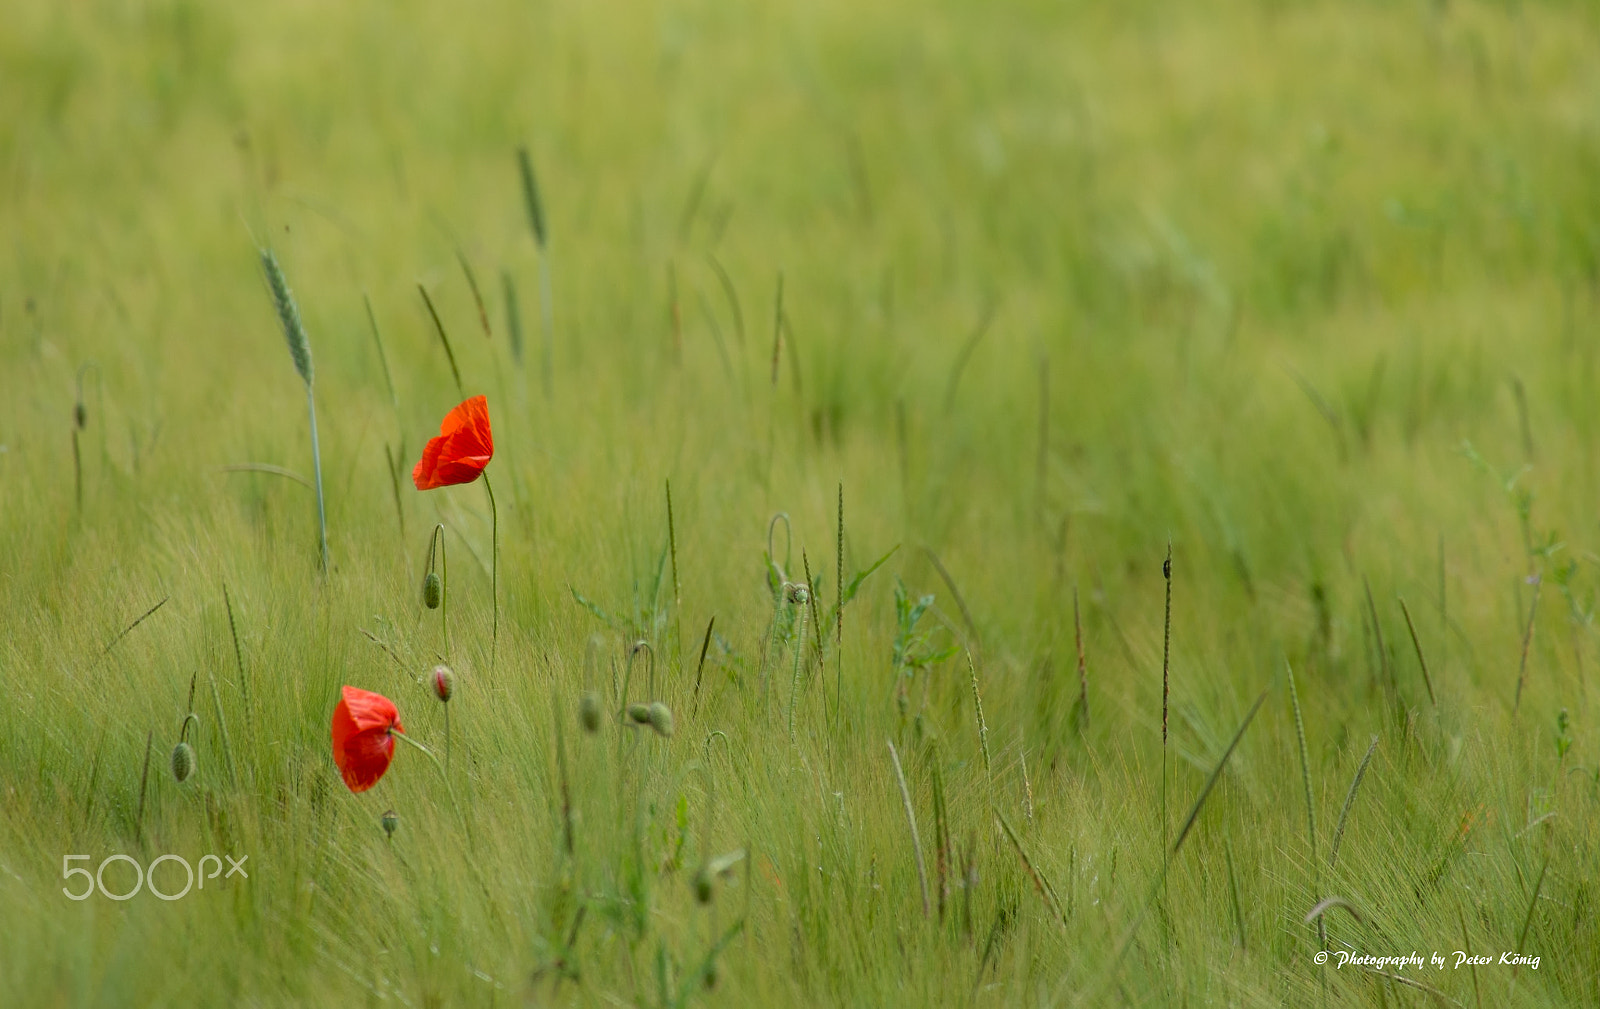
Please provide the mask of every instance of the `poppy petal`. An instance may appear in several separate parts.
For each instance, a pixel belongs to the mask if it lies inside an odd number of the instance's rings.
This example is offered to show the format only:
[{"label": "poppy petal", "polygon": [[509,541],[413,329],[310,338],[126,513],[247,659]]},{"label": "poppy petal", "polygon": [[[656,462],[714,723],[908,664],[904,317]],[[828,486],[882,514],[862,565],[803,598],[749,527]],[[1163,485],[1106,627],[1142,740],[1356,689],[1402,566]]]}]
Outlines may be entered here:
[{"label": "poppy petal", "polygon": [[428,441],[421,458],[413,470],[413,482],[419,490],[429,490],[444,486],[469,483],[477,479],[493,457],[493,442],[486,397],[480,395],[464,401],[451,410],[441,422],[440,435]]}]

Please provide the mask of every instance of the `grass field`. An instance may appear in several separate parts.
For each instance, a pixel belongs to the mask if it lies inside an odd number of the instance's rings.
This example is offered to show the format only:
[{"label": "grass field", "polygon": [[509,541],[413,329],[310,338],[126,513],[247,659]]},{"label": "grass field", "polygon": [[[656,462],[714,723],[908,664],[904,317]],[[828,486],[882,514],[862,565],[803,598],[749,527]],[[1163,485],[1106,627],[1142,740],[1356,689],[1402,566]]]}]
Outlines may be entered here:
[{"label": "grass field", "polygon": [[[884,3],[426,4],[20,3],[7,10],[0,45],[0,997],[8,1005],[359,1005],[1600,1006],[1600,638],[1600,11],[1588,3]],[[329,724],[343,684],[383,693],[443,766],[405,745],[375,788],[351,793],[333,763]],[[446,411],[476,393],[489,397],[497,520],[480,485],[417,492],[408,475]],[[272,249],[309,332],[329,564],[323,569],[308,408],[258,253]],[[185,877],[170,855],[245,857],[244,871],[167,901],[135,886],[134,863],[169,894]],[[421,592],[434,528],[442,527],[448,645]],[[671,737],[629,721],[628,704],[670,707]],[[535,170],[542,243],[527,209],[518,150]],[[427,678],[447,658],[456,694],[441,704]],[[1340,966],[1340,953],[1446,962]],[[196,768],[180,783],[170,767],[181,736]],[[104,869],[91,896],[66,868]]]}]

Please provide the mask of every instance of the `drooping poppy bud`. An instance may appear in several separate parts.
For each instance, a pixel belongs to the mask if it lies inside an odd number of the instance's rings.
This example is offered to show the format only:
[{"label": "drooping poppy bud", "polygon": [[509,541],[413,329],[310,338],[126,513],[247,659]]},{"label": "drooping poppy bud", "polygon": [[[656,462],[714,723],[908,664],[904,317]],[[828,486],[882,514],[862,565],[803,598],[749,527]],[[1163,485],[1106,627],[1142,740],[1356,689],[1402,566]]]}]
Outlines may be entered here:
[{"label": "drooping poppy bud", "polygon": [[393,758],[395,743],[391,733],[404,732],[396,706],[385,696],[345,685],[333,715],[331,728],[334,759],[345,782],[352,792],[361,792],[373,786],[386,772]]},{"label": "drooping poppy bud", "polygon": [[380,822],[383,829],[387,837],[391,839],[397,828],[399,819],[397,813],[392,809],[386,811],[381,815]]},{"label": "drooping poppy bud", "polygon": [[661,737],[668,738],[673,735],[674,725],[672,713],[669,707],[660,701],[651,703],[648,708],[649,724]]},{"label": "drooping poppy bud", "polygon": [[580,723],[588,733],[597,733],[600,727],[601,713],[600,698],[596,692],[588,691],[581,696],[579,708]]},{"label": "drooping poppy bud", "polygon": [[448,666],[440,664],[434,667],[431,676],[431,682],[432,688],[438,698],[443,702],[448,702],[452,697],[454,680],[453,673]]},{"label": "drooping poppy bud", "polygon": [[87,411],[85,405],[80,398],[76,403],[74,409],[74,419],[76,427],[81,431],[86,427],[87,419]]},{"label": "drooping poppy bud", "polygon": [[709,904],[713,896],[713,877],[708,867],[703,865],[696,873],[693,883],[696,899],[701,904]]},{"label": "drooping poppy bud", "polygon": [[442,581],[438,573],[430,571],[426,575],[423,585],[423,598],[426,608],[431,610],[438,609],[442,600]]},{"label": "drooping poppy bud", "polygon": [[171,756],[171,770],[175,781],[181,783],[187,780],[194,771],[196,762],[192,748],[185,742],[180,741],[173,750]]},{"label": "drooping poppy bud", "polygon": [[630,720],[640,725],[647,725],[651,723],[651,715],[650,706],[645,704],[630,704],[627,709],[627,713]]}]

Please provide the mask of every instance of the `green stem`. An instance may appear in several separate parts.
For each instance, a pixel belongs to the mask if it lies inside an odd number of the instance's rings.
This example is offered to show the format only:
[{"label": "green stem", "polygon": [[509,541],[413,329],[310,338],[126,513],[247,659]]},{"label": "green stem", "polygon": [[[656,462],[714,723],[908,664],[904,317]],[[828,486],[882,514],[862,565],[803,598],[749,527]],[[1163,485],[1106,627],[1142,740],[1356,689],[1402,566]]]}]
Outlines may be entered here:
[{"label": "green stem", "polygon": [[312,383],[306,382],[311,441],[312,443],[319,523],[322,568],[325,574],[328,568],[328,545],[326,529],[324,494],[321,468],[313,390]]},{"label": "green stem", "polygon": [[497,508],[491,484],[486,469],[482,473],[484,485],[488,494],[491,507],[492,527],[491,556],[493,626],[492,635],[491,670],[494,666],[497,650],[498,628],[498,602],[497,579],[498,557]]}]

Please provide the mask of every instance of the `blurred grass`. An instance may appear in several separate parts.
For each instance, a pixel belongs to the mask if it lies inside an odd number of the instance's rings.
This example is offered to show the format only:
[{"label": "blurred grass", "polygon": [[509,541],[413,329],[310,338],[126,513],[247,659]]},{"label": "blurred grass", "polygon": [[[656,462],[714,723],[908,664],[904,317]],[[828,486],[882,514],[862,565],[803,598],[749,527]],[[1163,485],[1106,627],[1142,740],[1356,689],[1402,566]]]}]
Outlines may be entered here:
[{"label": "blurred grass", "polygon": [[[638,1003],[1319,1004],[1387,1004],[1430,998],[1374,976],[1314,968],[1308,910],[1343,896],[1363,920],[1329,914],[1332,946],[1388,954],[1470,949],[1540,954],[1540,969],[1427,972],[1422,980],[1463,1005],[1597,1004],[1595,647],[1596,327],[1600,317],[1600,19],[1589,4],[840,4],[623,5],[20,5],[0,35],[0,235],[0,789],[0,977],[21,1005]],[[341,682],[387,692],[417,738],[438,741],[443,712],[420,683],[439,637],[417,602],[428,528],[449,528],[456,810],[433,767],[407,752],[373,792],[350,796],[328,758],[327,724]],[[844,613],[842,724],[829,731],[835,664],[804,679],[796,745],[787,744],[787,654],[762,667],[772,613],[761,552],[772,513],[793,518],[792,580],[804,554],[832,606],[835,494],[844,484],[846,576],[902,544]],[[488,518],[481,490],[402,491],[407,537],[400,537],[384,448],[416,454],[456,395],[415,283],[440,306],[469,390],[490,396],[502,520],[500,661],[488,660]],[[1112,960],[1160,869],[1161,556],[1175,542],[1172,821],[1188,808],[1260,688],[1273,689],[1121,963]],[[59,897],[61,855],[247,853],[250,878],[173,901]],[[309,474],[305,412],[256,262],[256,242],[278,251],[312,336],[334,572],[318,577],[314,504],[304,487],[222,465],[256,461]],[[967,637],[932,551],[970,608],[994,769],[984,776],[962,658],[916,674],[904,718],[895,703],[893,579],[935,597],[935,646]],[[940,762],[956,862],[971,855],[975,885],[953,887],[944,922],[925,922],[885,736],[900,748],[932,872],[932,761]],[[675,738],[582,734],[573,716],[581,689],[599,689],[610,711],[634,638],[652,641]],[[1298,674],[1323,853],[1368,739],[1382,737],[1331,872],[1311,864],[1284,661]],[[538,391],[538,258],[522,208],[514,151],[526,143],[538,169],[550,234],[557,388]],[[163,772],[196,674],[198,776],[181,787]],[[552,718],[565,718],[578,854],[563,856]],[[1057,924],[987,809],[998,803],[1068,911]],[[1072,588],[1082,591],[1092,723],[1076,736]],[[752,852],[706,909],[691,894],[696,866],[740,846]],[[70,431],[78,370],[87,361],[82,508],[75,511]],[[511,363],[499,269],[518,283],[529,370]],[[1520,715],[1510,712],[1534,572],[1544,577]],[[684,611],[672,612],[663,485],[671,478]],[[1395,597],[1410,604],[1440,703],[1429,706]],[[1362,580],[1370,582],[1399,702],[1386,701]],[[396,417],[361,301],[370,293],[398,390]],[[787,344],[771,384],[773,299],[782,272]],[[716,939],[738,921],[708,996],[697,975]],[[142,836],[135,832],[144,737],[156,734]],[[490,302],[487,339],[456,255],[458,244]],[[711,615],[717,626],[696,711],[694,659]],[[233,597],[245,675],[236,670],[222,587]],[[164,595],[172,600],[104,655],[105,644]],[[1240,868],[1241,948],[1223,852]],[[1571,715],[1573,748],[1558,758],[1560,709]],[[402,826],[388,845],[376,820],[392,806]],[[1022,812],[1024,751],[1037,817]]]}]

